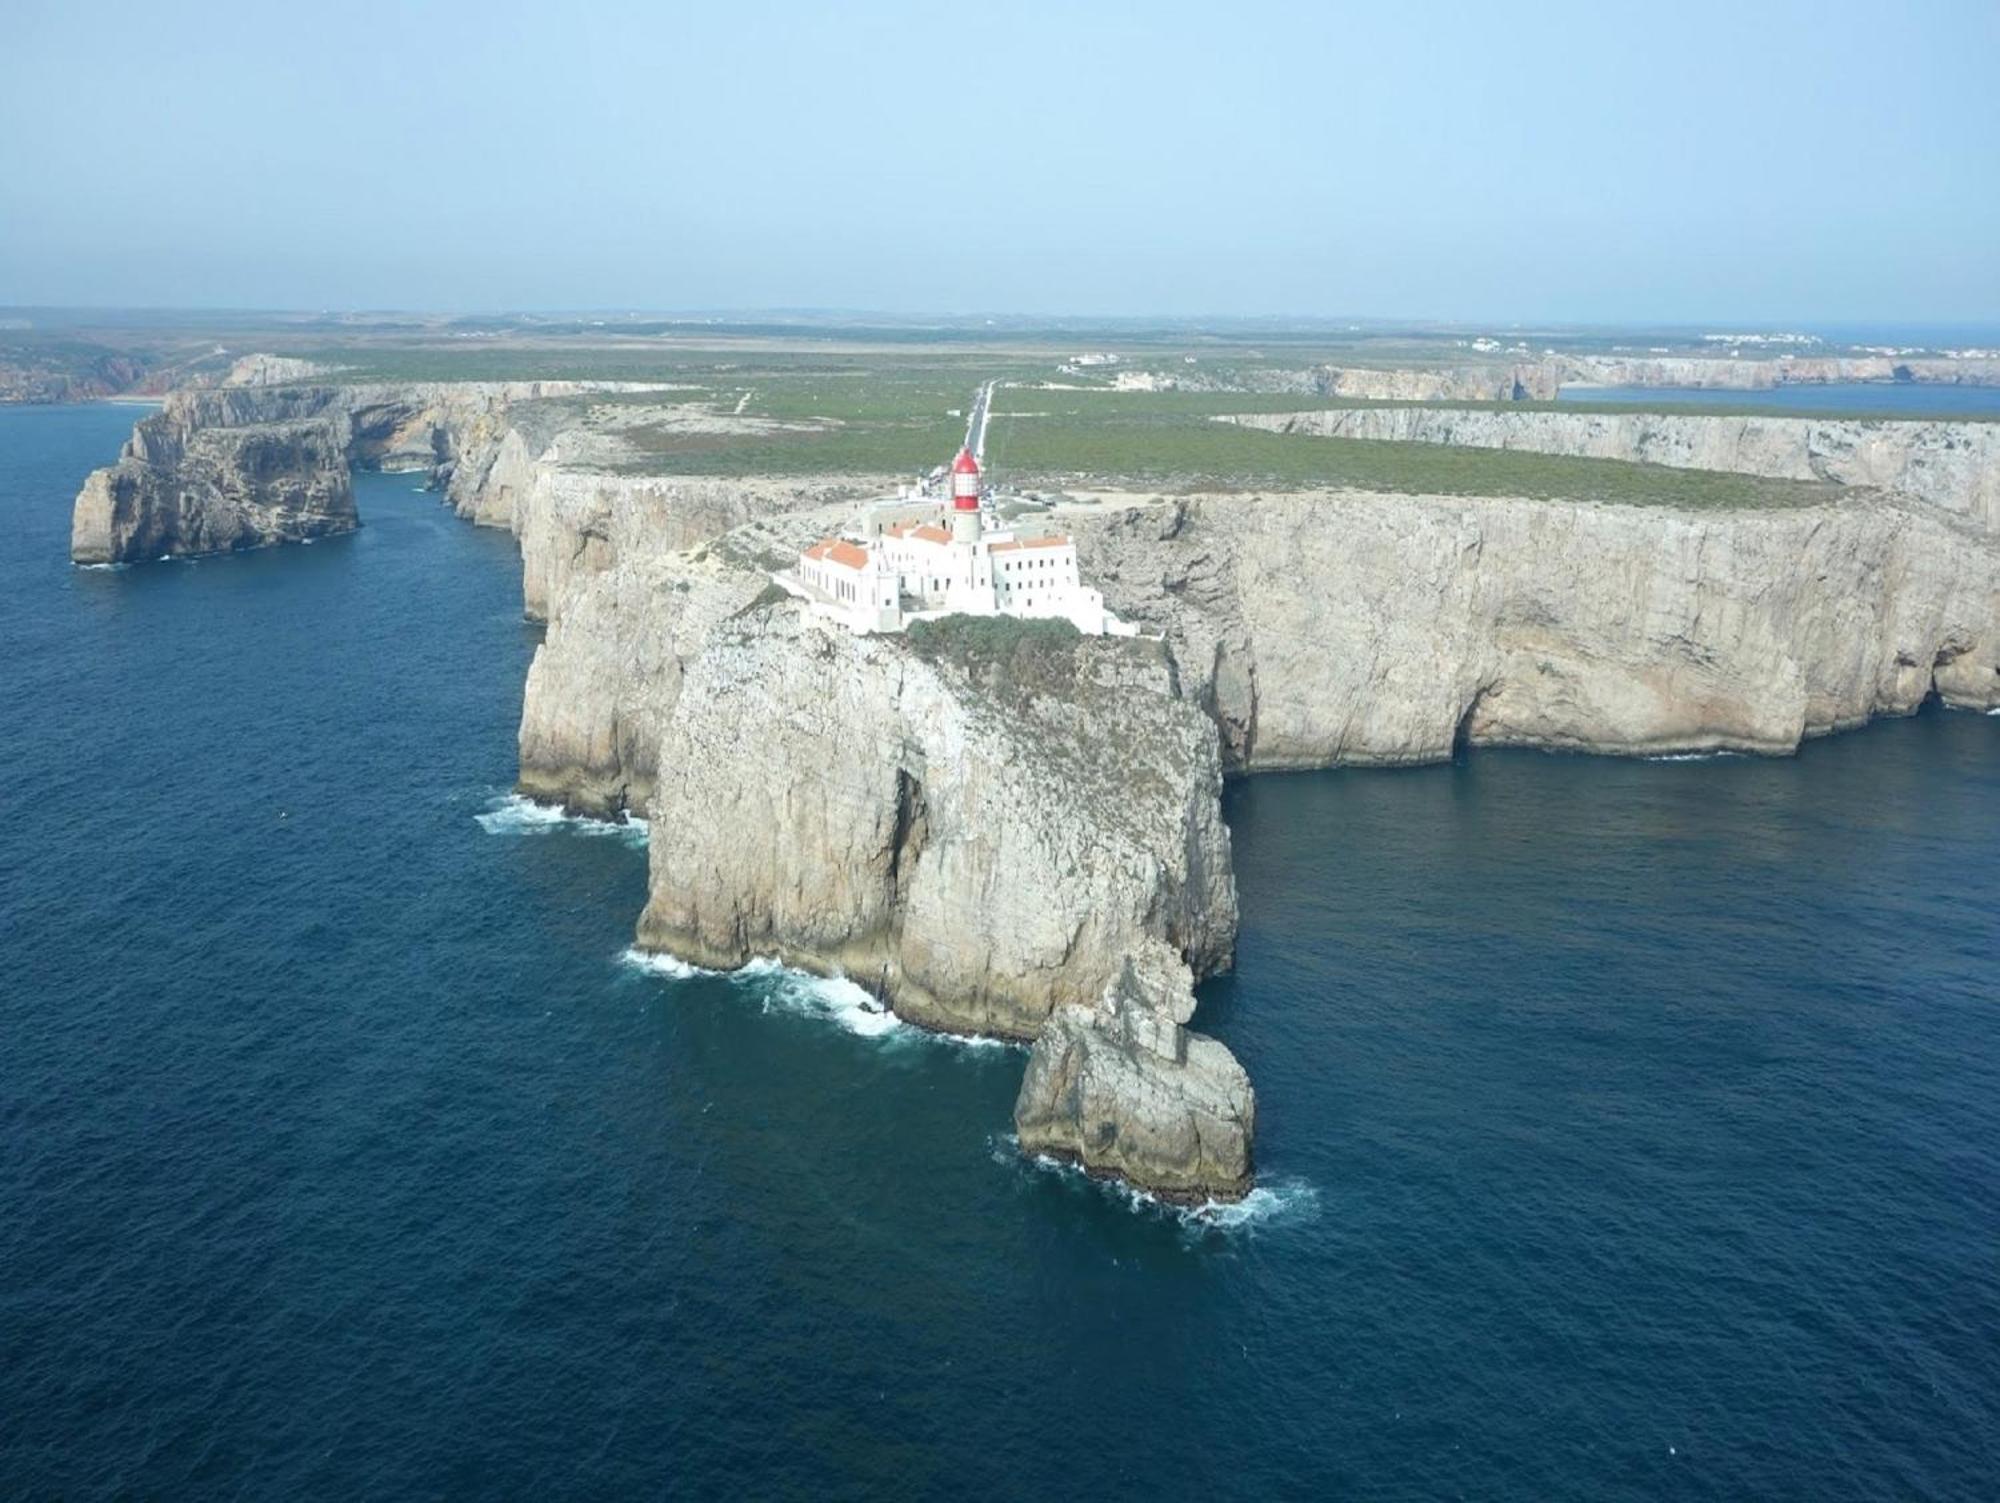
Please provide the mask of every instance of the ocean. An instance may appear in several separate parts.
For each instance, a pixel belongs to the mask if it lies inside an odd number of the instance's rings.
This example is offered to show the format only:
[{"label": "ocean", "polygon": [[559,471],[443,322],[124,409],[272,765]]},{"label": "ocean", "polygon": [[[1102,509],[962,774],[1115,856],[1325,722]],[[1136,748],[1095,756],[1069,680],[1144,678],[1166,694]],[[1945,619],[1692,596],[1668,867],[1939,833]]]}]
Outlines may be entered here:
[{"label": "ocean", "polygon": [[1988,1498],[2000,1457],[2000,719],[1937,711],[1809,745],[1796,759],[1631,762],[1478,750],[1452,767],[1268,776],[1229,789],[1244,916],[1237,969],[1204,989],[1200,1022],[1237,1050],[1260,1090],[1260,1189],[1228,1215],[1189,1216],[1018,1158],[1006,1134],[1024,1053],[924,1036],[845,989],[769,969],[734,977],[674,975],[626,956],[644,890],[643,831],[562,821],[508,799],[520,692],[537,631],[522,623],[512,540],[459,522],[408,476],[360,476],[361,532],[312,546],[124,570],[73,570],[65,560],[69,500],[129,430],[131,408],[0,409],[0,768],[0,1497],[967,1497]]}]

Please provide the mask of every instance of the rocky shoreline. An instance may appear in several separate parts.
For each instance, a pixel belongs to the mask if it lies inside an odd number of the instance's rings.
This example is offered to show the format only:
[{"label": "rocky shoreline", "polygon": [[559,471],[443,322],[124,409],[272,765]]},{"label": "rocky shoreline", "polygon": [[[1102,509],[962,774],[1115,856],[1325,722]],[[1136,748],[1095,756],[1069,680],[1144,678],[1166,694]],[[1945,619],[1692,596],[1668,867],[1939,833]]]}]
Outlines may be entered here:
[{"label": "rocky shoreline", "polygon": [[593,439],[543,398],[594,390],[565,382],[453,386],[239,386],[177,395],[78,496],[76,558],[93,563],[283,541],[354,523],[348,463],[423,470],[459,514],[520,539],[524,611],[548,626],[524,687],[520,791],[584,814],[648,813],[655,821],[640,944],[722,968],[762,955],[867,983],[913,1023],[1033,1041],[1015,1119],[1023,1151],[1072,1161],[1174,1200],[1232,1199],[1250,1187],[1255,1094],[1226,1047],[1189,1030],[1196,981],[1229,965],[1237,916],[1220,792],[1223,777],[1273,769],[1443,760],[1464,746],[1517,745],[1609,753],[1790,752],[1805,737],[1916,709],[1930,695],[1970,709],[2000,709],[2000,557],[1991,455],[1935,423],[1887,458],[1876,434],[1839,450],[1839,426],[1709,429],[1683,417],[1583,438],[1443,413],[1451,438],[1391,409],[1361,415],[1416,441],[1586,442],[1770,465],[1806,463],[1877,486],[1808,506],[1736,510],[1333,492],[1095,497],[1063,513],[1112,609],[1157,634],[1157,642],[1065,641],[1034,632],[853,639],[810,629],[768,591],[768,568],[891,477],[671,478],[615,473],[591,460]]}]

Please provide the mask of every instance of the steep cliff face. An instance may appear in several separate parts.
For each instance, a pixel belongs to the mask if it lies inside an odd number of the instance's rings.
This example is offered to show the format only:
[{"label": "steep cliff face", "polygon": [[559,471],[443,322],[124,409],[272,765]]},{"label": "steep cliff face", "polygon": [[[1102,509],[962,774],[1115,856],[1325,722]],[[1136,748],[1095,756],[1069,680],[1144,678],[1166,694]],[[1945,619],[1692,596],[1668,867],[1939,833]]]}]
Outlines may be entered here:
[{"label": "steep cliff face", "polygon": [[1950,702],[1981,709],[2000,705],[2000,542],[1948,517],[1881,499],[1786,510],[1694,512],[1561,502],[1383,497],[1351,493],[1199,498],[1131,507],[1075,522],[1083,553],[1115,611],[1167,632],[1187,687],[1217,718],[1229,765],[1239,770],[1444,760],[1458,743],[1528,745],[1625,754],[1734,750],[1789,753],[1804,737],[1915,709],[1934,689]]},{"label": "steep cliff face", "polygon": [[1301,394],[1368,400],[1504,402],[1555,398],[1564,373],[1558,365],[1543,360],[1434,367],[1365,367],[1322,365],[1300,368],[1263,367],[1122,372],[1113,384],[1120,390],[1240,391]]},{"label": "steep cliff face", "polygon": [[787,565],[808,542],[848,520],[854,498],[887,490],[894,482],[850,477],[793,480],[652,479],[544,472],[530,475],[521,538],[526,606],[550,624],[528,675],[519,739],[519,788],[532,797],[598,816],[648,808],[662,732],[680,692],[685,665],[702,651],[714,629],[772,588],[769,571]]},{"label": "steep cliff face", "polygon": [[1222,420],[1274,432],[1323,437],[1420,442],[1598,458],[1896,490],[2000,531],[2000,423],[1933,421],[1869,421],[1686,414],[1536,412],[1392,407],[1231,416]]},{"label": "steep cliff face", "polygon": [[1689,357],[1643,357],[1593,356],[1560,358],[1552,362],[1563,384],[1694,387],[1754,391],[1786,386],[1860,382],[1987,385],[2000,384],[2000,360],[1981,358],[1858,356],[1816,356],[1745,359]]},{"label": "steep cliff face", "polygon": [[1186,993],[1186,977],[1169,963],[1128,958],[1094,1007],[1059,1005],[1036,1037],[1013,1114],[1021,1150],[1074,1163],[1095,1175],[1121,1177],[1170,1201],[1237,1200],[1250,1190],[1256,1102],[1247,1074],[1224,1044],[1186,1029],[1173,1001]]},{"label": "steep cliff face", "polygon": [[349,473],[345,424],[337,418],[312,417],[236,428],[183,428],[148,420],[115,465],[93,472],[79,494],[73,511],[71,557],[80,564],[111,564],[245,549],[350,531],[358,525]]},{"label": "steep cliff face", "polygon": [[2000,385],[2000,360],[1987,358],[1819,357],[1766,358],[1577,356],[1548,353],[1535,357],[1497,352],[1485,359],[1452,365],[1370,367],[1324,364],[1299,368],[1254,367],[1216,371],[1181,369],[1121,372],[1116,383],[1121,389],[1292,392],[1368,400],[1505,402],[1553,400],[1564,387],[1689,387],[1756,392],[1790,386],[1856,382],[1962,385]]},{"label": "steep cliff face", "polygon": [[[609,570],[621,559],[651,559],[698,548],[750,522],[818,509],[893,489],[896,482],[886,477],[798,479],[621,476],[567,469],[555,463],[531,464],[516,503],[516,523],[522,546],[524,599],[529,615],[548,620],[559,614],[575,582]],[[746,533],[739,559],[761,574],[788,563],[798,544],[792,541],[753,558],[744,552],[752,547]],[[849,519],[843,510],[826,519],[836,525]]]},{"label": "steep cliff face", "polygon": [[665,722],[680,694],[685,665],[700,653],[714,630],[763,594],[770,582],[763,572],[682,556],[630,558],[574,582],[528,670],[519,735],[519,789],[531,797],[599,818],[648,811]]},{"label": "steep cliff face", "polygon": [[546,382],[372,385],[267,385],[251,379],[286,375],[293,364],[268,359],[240,372],[245,383],[175,392],[158,413],[138,423],[117,464],[93,473],[78,497],[72,557],[84,563],[127,562],[300,540],[356,526],[350,485],[326,471],[351,465],[427,471],[474,520],[517,527],[511,490],[493,479],[513,437],[513,475],[524,479],[536,466],[518,430],[533,427],[522,414],[540,399],[606,388],[594,384]]},{"label": "steep cliff face", "polygon": [[1510,401],[1553,399],[1559,388],[1559,373],[1546,362],[1519,363],[1426,369],[1372,369],[1324,366],[1309,372],[1312,389],[1324,396],[1378,400],[1451,400]]},{"label": "steep cliff face", "polygon": [[958,622],[906,638],[856,638],[803,625],[788,601],[755,610],[719,629],[689,666],[662,739],[652,810],[650,897],[638,929],[641,943],[710,966],[736,966],[767,953],[814,970],[839,970],[877,990],[914,1021],[946,1029],[1032,1039],[1058,1003],[1095,1004],[1126,954],[1184,958],[1198,976],[1225,966],[1233,945],[1236,911],[1213,728],[1179,696],[1158,644],[1077,637],[1053,627]]}]

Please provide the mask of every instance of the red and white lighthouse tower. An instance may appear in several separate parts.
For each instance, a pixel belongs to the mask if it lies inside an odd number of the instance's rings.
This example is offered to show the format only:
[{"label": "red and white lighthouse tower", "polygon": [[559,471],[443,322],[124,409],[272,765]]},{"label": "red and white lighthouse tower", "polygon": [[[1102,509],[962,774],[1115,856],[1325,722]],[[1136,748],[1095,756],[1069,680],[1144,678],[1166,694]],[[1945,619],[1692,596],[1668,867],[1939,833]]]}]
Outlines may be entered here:
[{"label": "red and white lighthouse tower", "polygon": [[968,448],[962,448],[952,467],[953,536],[958,541],[976,542],[980,533],[979,512],[980,467]]}]

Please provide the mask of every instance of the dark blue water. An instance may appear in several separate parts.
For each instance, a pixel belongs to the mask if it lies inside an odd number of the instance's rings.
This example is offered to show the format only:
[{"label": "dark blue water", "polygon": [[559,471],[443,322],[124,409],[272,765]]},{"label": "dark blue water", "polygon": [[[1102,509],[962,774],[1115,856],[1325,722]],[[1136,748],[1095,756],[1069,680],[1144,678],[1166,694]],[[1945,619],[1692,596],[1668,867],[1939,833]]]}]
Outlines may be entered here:
[{"label": "dark blue water", "polygon": [[1819,415],[1862,415],[1904,418],[2000,418],[2000,386],[1956,386],[1925,383],[1851,382],[1789,385],[1755,391],[1676,387],[1566,387],[1558,393],[1560,401],[1579,404],[1606,403],[1652,407],[1717,407],[1735,410],[1771,410]]},{"label": "dark blue water", "polygon": [[1266,1192],[1243,1225],[1203,1226],[1015,1159],[1002,1138],[1023,1055],[871,1029],[837,994],[780,978],[671,980],[620,963],[643,890],[643,853],[619,836],[531,823],[501,806],[527,656],[511,543],[463,525],[398,477],[363,477],[364,531],[308,548],[118,572],[72,572],[63,561],[68,501],[83,470],[115,452],[130,411],[0,409],[0,768],[0,1497],[953,1496],[1990,1497],[2000,1462],[2000,720],[1938,713],[1813,745],[1798,759],[1649,765],[1496,753],[1433,770],[1266,778],[1232,790],[1245,916],[1239,969],[1204,1004],[1260,1084]]}]

